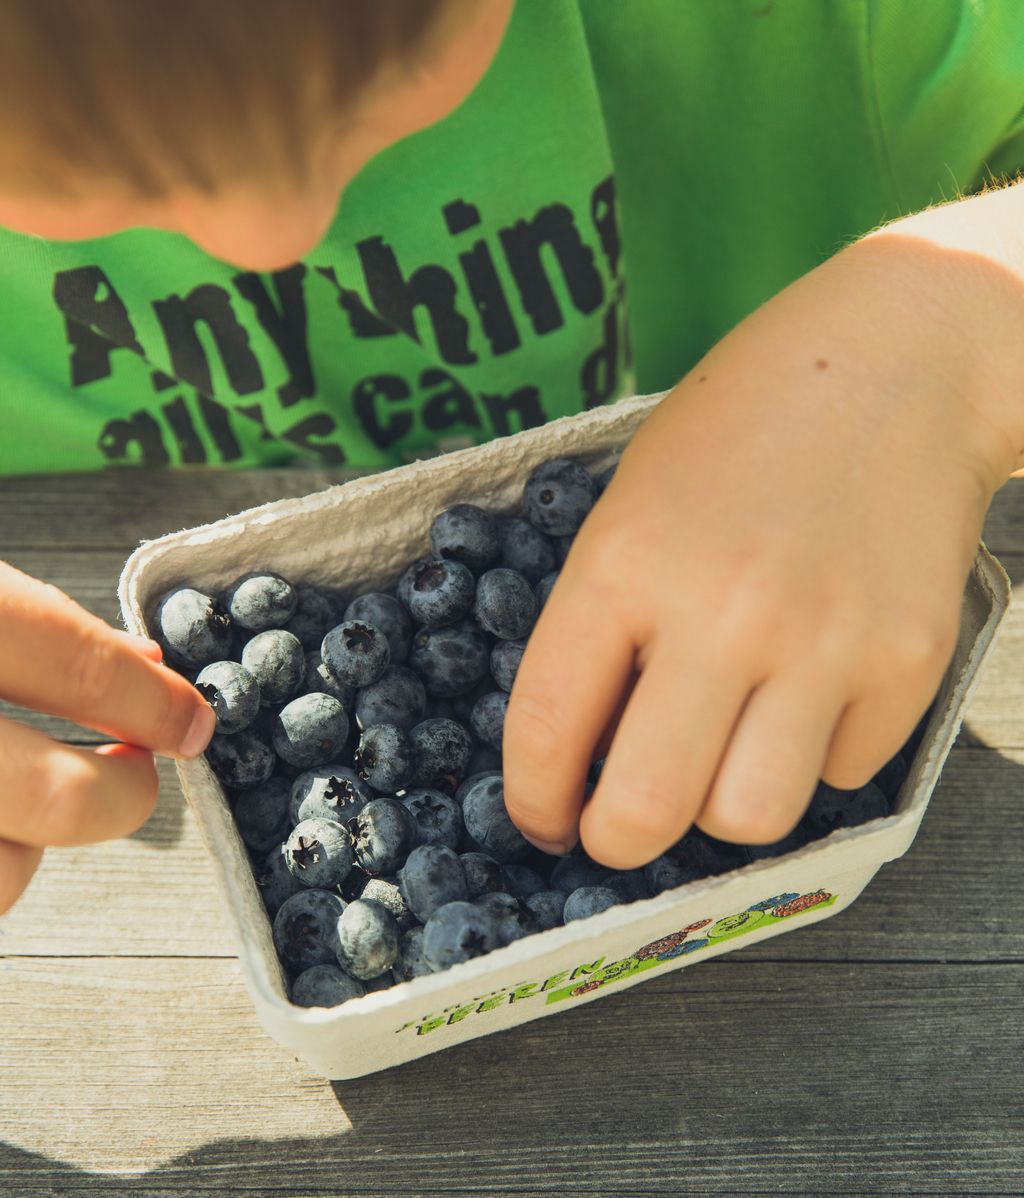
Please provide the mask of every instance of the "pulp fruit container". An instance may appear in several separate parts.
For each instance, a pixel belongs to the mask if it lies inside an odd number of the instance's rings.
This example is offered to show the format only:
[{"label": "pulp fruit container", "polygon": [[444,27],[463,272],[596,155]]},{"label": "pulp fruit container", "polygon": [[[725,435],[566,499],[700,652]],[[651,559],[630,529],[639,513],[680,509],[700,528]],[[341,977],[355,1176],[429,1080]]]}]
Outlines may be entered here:
[{"label": "pulp fruit container", "polygon": [[[423,977],[326,1009],[292,1005],[261,897],[223,789],[203,758],[175,763],[181,785],[214,867],[237,942],[246,984],[267,1033],[329,1080],[357,1077],[625,990],[645,980],[826,919],[852,904],[882,864],[903,854],[912,843],[1009,601],[1009,580],[981,543],[965,587],[958,643],[907,776],[889,816],[834,833],[780,857],[770,858],[526,938],[437,974]],[[186,583],[213,595],[243,572],[264,568],[291,580],[340,587],[347,598],[372,589],[390,589],[408,562],[428,552],[428,529],[436,513],[455,502],[472,502],[497,513],[516,511],[528,472],[546,458],[569,455],[594,472],[611,465],[664,394],[635,397],[478,446],[333,486],[306,496],[272,502],[211,523],[144,542],[132,553],[121,574],[118,592],[123,620],[130,632],[152,636],[156,605],[167,590]]]}]

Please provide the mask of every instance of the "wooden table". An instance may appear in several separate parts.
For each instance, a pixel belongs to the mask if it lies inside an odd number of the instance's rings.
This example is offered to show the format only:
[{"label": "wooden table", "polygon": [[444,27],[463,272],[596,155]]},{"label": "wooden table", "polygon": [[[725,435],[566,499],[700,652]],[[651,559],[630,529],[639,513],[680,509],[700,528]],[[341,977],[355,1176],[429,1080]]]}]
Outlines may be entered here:
[{"label": "wooden table", "polygon": [[[856,904],[832,920],[648,982],[625,993],[362,1080],[332,1084],[316,1077],[261,1030],[247,995],[211,871],[170,762],[161,759],[161,795],[155,816],[133,837],[84,849],[50,850],[24,898],[0,923],[0,1194],[29,1198],[44,1194],[509,1195],[1024,1193],[1024,832],[1024,618],[1013,608],[914,845],[903,859],[885,866]],[[276,498],[315,491],[343,477],[311,469],[258,472],[108,473],[0,481],[0,557],[61,589],[118,626],[115,586],[124,559],[138,542]],[[990,511],[985,540],[1015,580],[1024,575],[1024,480],[1010,480]],[[7,706],[5,712],[80,745],[104,739],[89,730]]]}]

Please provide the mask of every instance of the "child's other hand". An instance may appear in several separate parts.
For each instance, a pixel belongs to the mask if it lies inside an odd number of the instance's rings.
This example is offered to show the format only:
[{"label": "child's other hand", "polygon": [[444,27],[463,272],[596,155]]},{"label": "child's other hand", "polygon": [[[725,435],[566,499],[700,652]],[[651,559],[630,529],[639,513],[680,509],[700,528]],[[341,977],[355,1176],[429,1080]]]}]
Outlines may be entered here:
[{"label": "child's other hand", "polygon": [[[153,811],[159,783],[151,750],[170,756],[198,756],[214,731],[215,713],[183,676],[162,665],[160,646],[116,630],[56,589],[0,561],[0,696],[13,703],[68,719],[128,742],[87,749],[56,743],[40,731],[0,718],[0,914],[10,908],[25,889],[47,846],[86,844],[127,835],[142,825]],[[198,712],[203,720],[194,742],[180,749]]]},{"label": "child's other hand", "polygon": [[[839,788],[861,787],[900,748],[935,695],[956,644],[964,588],[991,496],[1006,478],[1002,439],[971,407],[943,347],[961,352],[954,323],[921,292],[897,285],[877,247],[859,254],[856,244],[772,299],[724,338],[649,416],[626,450],[611,485],[584,524],[529,641],[511,695],[503,743],[507,809],[524,834],[551,852],[564,852],[579,839],[594,859],[613,868],[639,867],[670,847],[694,822],[712,836],[738,843],[769,843],[789,833],[804,812],[819,778]],[[586,769],[614,732],[599,783],[584,806]]]}]

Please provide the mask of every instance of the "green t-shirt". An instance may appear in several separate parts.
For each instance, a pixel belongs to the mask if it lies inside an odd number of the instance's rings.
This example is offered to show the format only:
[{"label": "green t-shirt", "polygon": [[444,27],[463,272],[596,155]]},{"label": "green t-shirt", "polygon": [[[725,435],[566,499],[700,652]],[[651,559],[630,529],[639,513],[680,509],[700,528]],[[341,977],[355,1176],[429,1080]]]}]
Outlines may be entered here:
[{"label": "green t-shirt", "polygon": [[668,388],[735,324],[783,287],[877,224],[975,189],[987,177],[1024,165],[1024,5],[1011,0],[518,0],[501,47],[473,94],[444,119],[380,152],[347,186],[330,230],[303,261],[271,275],[243,272],[208,256],[180,235],[144,229],[66,244],[0,230],[0,474],[92,469],[111,465],[246,466],[294,461],[377,469],[505,434],[632,393]]}]

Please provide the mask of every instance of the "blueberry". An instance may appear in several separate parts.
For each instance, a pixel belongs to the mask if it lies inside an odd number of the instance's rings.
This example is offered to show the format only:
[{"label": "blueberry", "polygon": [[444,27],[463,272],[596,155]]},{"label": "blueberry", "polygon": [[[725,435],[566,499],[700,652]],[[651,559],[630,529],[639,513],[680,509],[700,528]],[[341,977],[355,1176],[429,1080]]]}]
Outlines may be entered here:
[{"label": "blueberry", "polygon": [[487,676],[489,668],[489,646],[480,628],[470,619],[457,624],[436,629],[421,629],[413,639],[409,660],[431,695],[447,698],[466,693]]},{"label": "blueberry", "polygon": [[297,637],[283,630],[275,629],[258,633],[247,642],[241,656],[241,663],[255,678],[259,686],[262,707],[286,703],[298,694],[304,681],[306,670],[305,654]]},{"label": "blueberry", "polygon": [[490,778],[502,778],[501,768],[488,770],[480,771],[473,774],[467,774],[466,778],[461,782],[455,792],[454,797],[460,805],[464,802],[465,797],[476,782],[485,777]]},{"label": "blueberry", "polygon": [[409,734],[414,756],[413,785],[440,789],[452,794],[464,776],[473,745],[471,734],[459,723],[451,719],[435,718],[422,721],[413,727]]},{"label": "blueberry", "polygon": [[388,969],[382,974],[364,981],[366,993],[370,993],[382,990],[391,989],[394,984],[392,970]]},{"label": "blueberry", "polygon": [[808,835],[799,828],[797,828],[779,840],[768,844],[746,846],[747,855],[751,861],[777,857],[789,852],[795,851],[808,843]]},{"label": "blueberry", "polygon": [[500,640],[491,648],[490,661],[490,673],[497,686],[505,692],[510,692],[526,646],[526,639]]},{"label": "blueberry", "polygon": [[411,850],[418,842],[418,830],[412,815],[400,800],[388,798],[380,798],[368,803],[355,819],[353,830],[355,856],[360,866],[373,876],[391,876],[398,870]]},{"label": "blueberry", "polygon": [[285,856],[287,867],[294,877],[308,887],[319,889],[328,889],[338,886],[345,878],[353,866],[353,839],[346,827],[332,820],[313,818],[300,821],[294,828],[286,841]]},{"label": "blueberry", "polygon": [[487,571],[480,576],[476,584],[476,595],[473,607],[473,617],[483,629],[504,640],[517,640],[527,637],[536,619],[538,607],[531,585],[523,575],[511,569],[499,567]]},{"label": "blueberry", "polygon": [[413,619],[419,626],[436,627],[456,623],[466,616],[473,602],[476,584],[474,576],[468,567],[459,562],[440,558],[428,558],[418,565],[413,574],[409,587],[408,608]]},{"label": "blueberry", "polygon": [[309,818],[327,818],[346,824],[360,812],[375,796],[373,791],[350,767],[338,762],[332,762],[301,772],[292,784],[289,805],[290,818],[293,824]]},{"label": "blueberry", "polygon": [[259,785],[237,792],[233,804],[233,815],[243,842],[255,853],[265,854],[285,840],[290,830],[288,803],[291,785],[289,781],[279,775],[274,775]]},{"label": "blueberry", "polygon": [[653,897],[642,868],[622,871],[612,871],[610,876],[601,884],[617,894],[621,902],[628,903]]},{"label": "blueberry", "polygon": [[691,841],[703,841],[705,848],[701,859],[707,861],[707,873],[716,876],[743,867],[750,862],[745,846],[717,839],[708,835],[698,828],[694,827],[668,852],[674,859],[686,862],[690,861],[688,845]]},{"label": "blueberry", "polygon": [[505,885],[501,888],[515,897],[524,899],[535,893],[548,889],[547,884],[537,871],[525,865],[510,862],[503,867]]},{"label": "blueberry", "polygon": [[204,666],[193,683],[216,713],[216,731],[221,734],[229,735],[248,727],[256,717],[260,708],[260,690],[255,678],[239,663],[227,659]]},{"label": "blueberry", "polygon": [[[468,727],[473,708],[479,698],[495,689],[493,682],[489,675],[485,675],[475,686],[468,691],[445,700],[434,699],[433,704],[438,710],[431,710],[428,714],[428,718],[447,718]],[[443,713],[440,709],[443,704],[450,710]]]},{"label": "blueberry", "polygon": [[357,691],[355,709],[357,726],[362,729],[378,724],[391,724],[405,731],[409,730],[424,717],[427,700],[423,683],[414,671],[402,665],[390,665],[377,681]]},{"label": "blueberry", "polygon": [[562,536],[575,533],[579,529],[596,500],[594,480],[577,462],[564,458],[554,458],[539,464],[528,477],[523,494],[523,511],[530,523],[548,536]]},{"label": "blueberry", "polygon": [[402,894],[416,918],[425,923],[437,908],[449,902],[467,899],[468,890],[465,873],[461,860],[453,850],[443,845],[425,845],[414,848],[397,875]]},{"label": "blueberry", "polygon": [[725,872],[722,868],[720,855],[715,844],[695,826],[668,850],[667,855],[685,871],[686,881],[695,880]]},{"label": "blueberry", "polygon": [[499,778],[483,778],[470,789],[463,801],[463,814],[467,831],[472,838],[482,849],[504,865],[511,862],[520,861],[530,852],[531,846],[511,820],[505,807],[503,779]]},{"label": "blueberry", "polygon": [[283,902],[273,920],[273,940],[281,961],[288,970],[297,974],[319,964],[338,964],[338,924],[347,904],[335,892],[319,889],[303,889]]},{"label": "blueberry", "polygon": [[573,921],[590,917],[606,910],[620,902],[619,896],[607,886],[582,887],[574,891],[566,899],[562,917],[566,924]]},{"label": "blueberry", "polygon": [[550,888],[562,891],[566,896],[578,889],[605,885],[612,872],[608,867],[601,865],[582,853],[571,853],[558,860],[550,874]]},{"label": "blueberry", "polygon": [[256,883],[269,916],[272,921],[281,906],[288,898],[304,889],[301,883],[294,878],[289,871],[286,864],[284,836],[282,842],[271,849],[262,860],[259,868],[254,874]]},{"label": "blueberry", "polygon": [[[691,868],[669,855],[665,854],[658,857],[643,867],[643,877],[652,896],[686,884],[702,877],[709,876],[705,872]],[[602,886],[609,886],[609,882],[605,881]]]},{"label": "blueberry", "polygon": [[453,798],[439,791],[421,788],[408,791],[401,800],[415,820],[420,844],[442,844],[455,850],[459,849],[464,833],[464,827],[461,808]]},{"label": "blueberry", "polygon": [[896,799],[900,789],[909,772],[908,764],[902,753],[898,751],[876,774],[872,780],[887,798],[891,805]]},{"label": "blueberry", "polygon": [[290,764],[304,769],[330,762],[342,751],[348,737],[349,720],[344,708],[338,700],[325,693],[315,692],[294,699],[282,707],[276,718],[272,739],[273,747],[278,756]]},{"label": "blueberry", "polygon": [[552,590],[560,574],[560,570],[554,570],[546,575],[537,582],[534,591],[538,609],[538,613],[544,607],[550,596]]},{"label": "blueberry", "polygon": [[306,969],[294,979],[290,989],[290,999],[294,1004],[305,1007],[333,1007],[365,994],[365,987],[360,981],[346,973],[336,965],[322,964]]},{"label": "blueberry", "polygon": [[493,858],[481,852],[471,851],[460,854],[466,878],[468,897],[471,901],[484,893],[505,891],[507,885],[502,866]]},{"label": "blueberry", "polygon": [[541,930],[536,916],[524,901],[506,892],[488,892],[473,900],[474,905],[491,913],[497,922],[500,945],[504,946]]},{"label": "blueberry", "polygon": [[595,476],[593,480],[594,484],[595,494],[598,498],[603,494],[615,473],[619,462],[615,462]]},{"label": "blueberry", "polygon": [[441,971],[461,962],[486,954],[502,944],[497,920],[489,910],[467,901],[452,901],[436,909],[425,924],[422,947],[423,959],[432,971]]},{"label": "blueberry", "polygon": [[384,633],[373,625],[356,620],[344,622],[328,632],[322,642],[321,651],[323,662],[330,675],[340,682],[357,687],[365,687],[378,680],[383,674],[390,662],[390,649],[388,640]]},{"label": "blueberry", "polygon": [[418,570],[430,562],[431,558],[427,556],[416,559],[406,567],[400,576],[395,588],[395,595],[400,604],[409,612],[410,607],[411,592],[414,579]]},{"label": "blueberry", "polygon": [[355,688],[339,682],[332,677],[323,664],[319,647],[305,653],[306,671],[302,687],[303,693],[322,693],[327,694],[338,700],[349,715],[354,711],[357,692]]},{"label": "blueberry", "polygon": [[225,787],[229,789],[240,789],[255,786],[267,781],[274,772],[277,759],[272,748],[252,730],[246,729],[230,735],[214,734],[204,754],[207,763]]},{"label": "blueberry", "polygon": [[396,879],[380,877],[369,877],[358,896],[354,896],[379,903],[390,911],[401,933],[416,925],[416,920],[402,896]]},{"label": "blueberry", "polygon": [[561,891],[553,890],[543,890],[527,896],[523,901],[536,918],[541,931],[563,925],[563,914],[566,897]]},{"label": "blueberry", "polygon": [[298,602],[298,597],[291,583],[276,573],[263,571],[244,574],[235,580],[220,594],[219,601],[236,625],[251,632],[260,632],[271,629],[281,629],[294,615]]},{"label": "blueberry", "polygon": [[471,728],[480,741],[497,752],[501,752],[504,723],[510,696],[503,690],[489,692],[478,699],[472,710],[470,717]]},{"label": "blueberry", "polygon": [[394,793],[408,785],[413,772],[414,754],[413,742],[408,734],[393,724],[377,724],[366,728],[363,732],[356,750],[354,761],[356,772],[378,791]]},{"label": "blueberry", "polygon": [[575,534],[563,536],[551,537],[555,550],[556,558],[559,568],[564,565],[568,557],[570,550],[575,539]]},{"label": "blueberry", "polygon": [[345,610],[343,620],[356,621],[369,624],[383,632],[389,643],[391,665],[398,665],[406,661],[413,634],[413,622],[407,609],[394,596],[381,592],[370,592],[357,597],[351,601]]},{"label": "blueberry", "polygon": [[400,931],[392,913],[380,903],[360,898],[348,904],[338,923],[339,950],[338,959],[343,968],[354,977],[361,980],[374,979],[391,969],[398,955]]},{"label": "blueberry", "polygon": [[233,636],[233,624],[227,613],[208,595],[191,587],[180,586],[164,594],[155,613],[155,638],[163,649],[170,663],[198,670],[213,662],[228,659],[231,655]]},{"label": "blueberry", "polygon": [[341,621],[343,603],[339,596],[326,588],[308,584],[296,584],[297,605],[293,616],[281,626],[297,637],[307,653],[314,650],[318,651],[327,632]]},{"label": "blueberry", "polygon": [[435,556],[457,561],[474,571],[482,570],[495,562],[500,554],[500,545],[495,519],[489,513],[474,505],[464,503],[455,505],[443,511],[434,518],[430,530],[431,551]]},{"label": "blueberry", "polygon": [[[482,744],[476,744],[471,755],[466,767],[466,773],[467,777],[485,772],[491,772],[502,773],[502,755],[500,751],[496,751]],[[460,783],[460,788],[464,784]]]},{"label": "blueberry", "polygon": [[823,781],[819,781],[810,803],[800,823],[801,829],[815,838],[826,836],[838,828],[851,827],[889,814],[889,804],[883,792],[872,782],[856,790],[835,789]]},{"label": "blueberry", "polygon": [[396,984],[409,981],[416,977],[426,976],[433,972],[423,957],[423,927],[418,925],[404,932],[400,939],[399,952],[391,973]]},{"label": "blueberry", "polygon": [[501,550],[500,564],[518,572],[534,585],[545,575],[556,569],[558,564],[554,547],[551,540],[526,520],[516,517],[510,517],[499,520],[498,527]]}]

